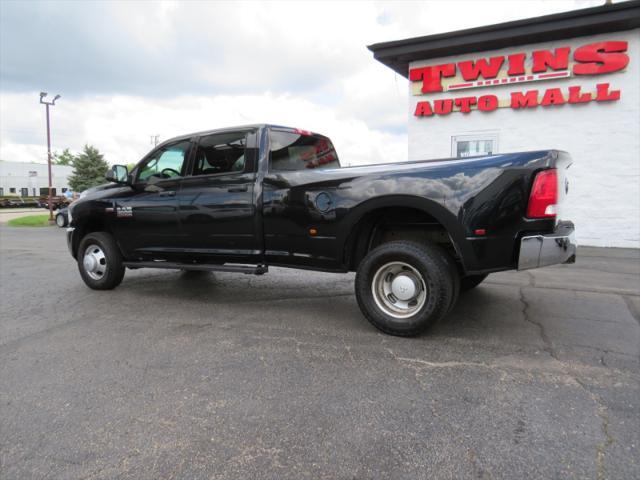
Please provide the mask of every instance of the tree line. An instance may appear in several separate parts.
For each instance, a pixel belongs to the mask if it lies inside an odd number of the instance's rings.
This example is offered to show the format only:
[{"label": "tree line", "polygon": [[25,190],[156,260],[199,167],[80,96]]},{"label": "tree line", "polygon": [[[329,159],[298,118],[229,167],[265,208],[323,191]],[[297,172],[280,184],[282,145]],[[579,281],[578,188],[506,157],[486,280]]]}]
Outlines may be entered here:
[{"label": "tree line", "polygon": [[[97,148],[91,145],[86,144],[81,152],[76,154],[72,153],[69,148],[65,148],[61,153],[54,152],[52,161],[57,165],[73,166],[73,171],[68,180],[70,188],[76,192],[80,192],[89,188],[106,183],[105,175],[109,167],[109,165]],[[130,172],[134,164],[128,165]]]}]

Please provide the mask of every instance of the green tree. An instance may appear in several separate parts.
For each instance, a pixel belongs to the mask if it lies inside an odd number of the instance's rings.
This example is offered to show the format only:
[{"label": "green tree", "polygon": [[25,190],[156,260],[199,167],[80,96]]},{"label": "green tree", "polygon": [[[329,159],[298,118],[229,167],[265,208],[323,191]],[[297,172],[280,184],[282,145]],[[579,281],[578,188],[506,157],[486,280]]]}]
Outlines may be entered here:
[{"label": "green tree", "polygon": [[83,151],[75,157],[73,164],[74,169],[69,179],[69,184],[73,191],[80,192],[89,188],[105,183],[105,174],[109,167],[108,163],[104,159],[103,155],[94,147],[90,145],[85,145]]},{"label": "green tree", "polygon": [[75,161],[75,156],[70,152],[68,148],[65,148],[62,153],[53,152],[53,163],[57,165],[62,165],[69,166],[73,165],[74,159]]}]

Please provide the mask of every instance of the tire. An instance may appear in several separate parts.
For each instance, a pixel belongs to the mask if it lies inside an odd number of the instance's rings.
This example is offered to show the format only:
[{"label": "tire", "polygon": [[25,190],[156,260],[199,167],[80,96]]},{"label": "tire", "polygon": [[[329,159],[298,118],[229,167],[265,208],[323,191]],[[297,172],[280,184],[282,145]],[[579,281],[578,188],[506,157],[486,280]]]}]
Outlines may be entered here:
[{"label": "tire", "polygon": [[121,283],[125,273],[125,269],[119,249],[112,235],[105,232],[95,232],[89,234],[82,238],[79,245],[77,255],[77,262],[80,274],[83,280],[88,287],[95,290],[109,290],[115,288]]},{"label": "tire", "polygon": [[483,274],[479,275],[473,275],[467,276],[462,278],[460,282],[460,287],[461,293],[472,289],[476,287],[488,277],[488,274]]},{"label": "tire", "polygon": [[61,228],[65,227],[66,225],[66,219],[63,214],[58,213],[55,217],[55,221],[57,226]]},{"label": "tire", "polygon": [[[406,337],[420,334],[447,314],[455,302],[458,278],[454,262],[448,256],[446,251],[434,244],[421,244],[408,241],[392,241],[379,246],[369,252],[359,265],[355,282],[355,293],[361,311],[372,325],[387,334]],[[402,299],[401,294],[407,298]]]}]

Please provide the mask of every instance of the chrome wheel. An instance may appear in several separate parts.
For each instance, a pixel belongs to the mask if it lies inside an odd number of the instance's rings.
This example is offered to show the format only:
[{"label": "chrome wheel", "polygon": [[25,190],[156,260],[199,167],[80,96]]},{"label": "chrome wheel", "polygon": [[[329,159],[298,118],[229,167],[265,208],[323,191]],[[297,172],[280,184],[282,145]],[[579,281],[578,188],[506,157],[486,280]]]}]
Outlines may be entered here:
[{"label": "chrome wheel", "polygon": [[374,300],[379,308],[385,313],[396,318],[408,318],[414,315],[424,306],[428,292],[423,278],[419,271],[410,265],[402,262],[390,262],[379,268],[375,274],[371,286]]},{"label": "chrome wheel", "polygon": [[64,228],[65,220],[62,214],[57,214],[55,220],[57,225],[62,228],[63,226]]},{"label": "chrome wheel", "polygon": [[99,245],[92,244],[85,249],[83,260],[83,267],[88,276],[94,280],[99,280],[103,278],[106,273],[108,267],[105,254]]}]

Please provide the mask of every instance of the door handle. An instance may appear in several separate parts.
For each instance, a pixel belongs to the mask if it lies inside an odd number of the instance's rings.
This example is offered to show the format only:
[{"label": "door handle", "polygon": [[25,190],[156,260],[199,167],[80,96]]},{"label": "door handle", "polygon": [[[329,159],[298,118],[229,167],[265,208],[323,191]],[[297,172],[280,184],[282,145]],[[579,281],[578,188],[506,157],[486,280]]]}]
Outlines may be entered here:
[{"label": "door handle", "polygon": [[248,187],[246,186],[243,186],[239,187],[232,187],[228,188],[228,192],[246,192],[248,191]]},{"label": "door handle", "polygon": [[159,196],[164,197],[166,197],[175,196],[176,192],[174,191],[163,191],[159,193]]}]

